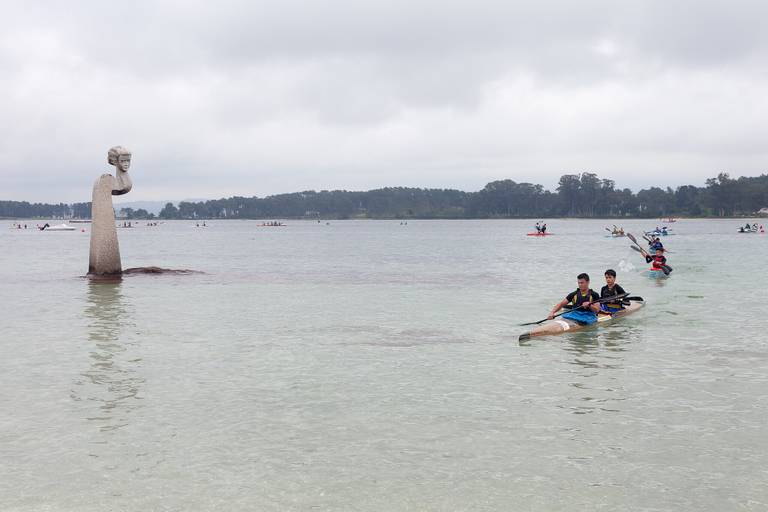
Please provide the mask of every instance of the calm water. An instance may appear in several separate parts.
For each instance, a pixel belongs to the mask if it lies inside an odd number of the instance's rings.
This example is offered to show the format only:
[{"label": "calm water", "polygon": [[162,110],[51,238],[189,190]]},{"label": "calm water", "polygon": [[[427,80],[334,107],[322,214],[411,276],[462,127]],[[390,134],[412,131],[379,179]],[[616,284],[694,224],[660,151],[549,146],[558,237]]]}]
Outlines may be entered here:
[{"label": "calm water", "polygon": [[[288,221],[284,228],[260,228],[255,221],[211,221],[205,230],[182,221],[119,231],[124,267],[151,265],[205,271],[200,276],[130,276],[119,284],[94,284],[80,277],[87,269],[89,233],[21,231],[0,231],[0,511],[206,510],[527,511],[620,510],[719,511],[768,509],[768,340],[766,314],[768,235],[736,235],[737,221],[679,221],[674,236],[666,238],[673,278],[657,282],[641,274],[647,266],[624,239],[606,239],[603,221],[550,221],[551,238],[523,237],[531,223],[511,221],[354,221],[322,223]],[[619,283],[648,301],[646,309],[605,329],[537,339],[521,347],[519,322],[537,320],[575,284],[575,274],[587,270],[600,285],[605,268],[619,270]],[[629,230],[653,229],[655,222],[626,221]]]}]

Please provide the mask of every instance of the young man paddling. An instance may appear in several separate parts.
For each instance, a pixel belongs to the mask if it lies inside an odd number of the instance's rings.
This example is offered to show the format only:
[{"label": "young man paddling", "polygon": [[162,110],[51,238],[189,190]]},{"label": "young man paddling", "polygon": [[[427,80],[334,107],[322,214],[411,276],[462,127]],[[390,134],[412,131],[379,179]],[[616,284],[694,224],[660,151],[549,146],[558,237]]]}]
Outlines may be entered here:
[{"label": "young man paddling", "polygon": [[[614,269],[609,269],[605,271],[606,286],[602,287],[600,295],[601,300],[602,299],[627,293],[620,285],[616,284],[616,279],[617,275]],[[611,314],[624,309],[620,299],[615,303],[601,303],[601,312]]]},{"label": "young man paddling", "polygon": [[594,303],[601,298],[598,294],[590,289],[590,279],[587,273],[582,273],[577,276],[578,284],[577,290],[569,294],[553,308],[547,319],[553,319],[556,313],[566,305],[571,304],[572,309],[561,317],[565,319],[569,319],[584,325],[588,325],[597,322],[597,314],[600,310],[600,304]]}]

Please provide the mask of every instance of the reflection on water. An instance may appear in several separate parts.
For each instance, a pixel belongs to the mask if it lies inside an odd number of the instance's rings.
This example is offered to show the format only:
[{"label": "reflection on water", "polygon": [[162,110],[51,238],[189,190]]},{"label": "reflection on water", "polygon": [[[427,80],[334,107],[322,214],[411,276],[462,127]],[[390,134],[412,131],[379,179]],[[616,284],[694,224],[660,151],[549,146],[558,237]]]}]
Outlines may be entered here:
[{"label": "reflection on water", "polygon": [[86,407],[87,414],[86,419],[98,423],[100,431],[109,431],[121,428],[127,424],[129,414],[139,406],[139,392],[144,379],[136,373],[142,359],[131,357],[132,344],[126,341],[123,331],[132,325],[131,308],[121,293],[121,284],[89,282],[85,312],[88,322],[88,337],[90,349],[90,367],[75,380],[76,387],[72,394],[73,399],[90,401],[96,404],[96,408]]},{"label": "reflection on water", "polygon": [[563,345],[563,350],[573,357],[571,364],[578,368],[572,373],[574,379],[570,384],[566,403],[560,406],[575,414],[588,414],[598,412],[620,412],[618,404],[627,399],[621,379],[623,373],[614,371],[624,369],[624,352],[629,349],[627,340],[631,338],[630,328],[624,327],[612,326],[605,329],[590,329],[571,334]]}]

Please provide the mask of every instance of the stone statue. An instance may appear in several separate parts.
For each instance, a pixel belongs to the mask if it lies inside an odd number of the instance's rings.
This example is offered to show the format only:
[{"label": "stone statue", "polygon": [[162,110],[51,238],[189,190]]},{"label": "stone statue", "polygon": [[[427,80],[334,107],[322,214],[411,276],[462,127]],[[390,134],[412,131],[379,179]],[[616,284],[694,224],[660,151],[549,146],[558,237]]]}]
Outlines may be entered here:
[{"label": "stone statue", "polygon": [[115,223],[115,219],[111,195],[122,195],[128,193],[133,186],[128,172],[131,160],[131,154],[129,150],[120,146],[114,146],[108,152],[108,163],[116,168],[115,176],[108,174],[101,175],[94,185],[92,199],[92,223],[90,245],[89,274],[96,275],[118,275],[122,273],[121,261]]}]

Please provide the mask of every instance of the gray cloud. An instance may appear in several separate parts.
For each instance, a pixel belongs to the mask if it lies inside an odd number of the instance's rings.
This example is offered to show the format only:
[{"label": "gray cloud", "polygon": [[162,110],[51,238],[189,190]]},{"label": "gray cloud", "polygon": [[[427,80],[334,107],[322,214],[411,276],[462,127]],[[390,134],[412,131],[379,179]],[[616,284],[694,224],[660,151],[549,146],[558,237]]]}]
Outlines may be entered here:
[{"label": "gray cloud", "polygon": [[88,200],[91,181],[104,169],[106,148],[119,143],[134,150],[135,200],[265,194],[311,188],[366,188],[388,185],[438,186],[476,189],[492,179],[509,178],[553,185],[560,173],[587,170],[616,179],[620,186],[698,183],[724,169],[736,174],[768,172],[763,134],[768,132],[768,72],[763,64],[768,54],[768,35],[759,25],[768,12],[764,2],[648,1],[450,2],[356,1],[288,2],[222,1],[218,2],[140,1],[121,7],[102,2],[6,2],[0,49],[0,198],[77,201]]}]

